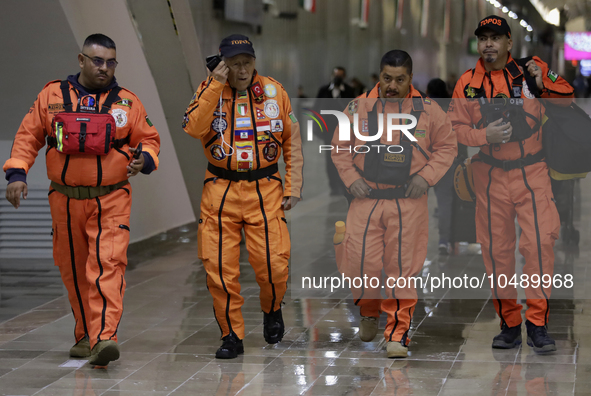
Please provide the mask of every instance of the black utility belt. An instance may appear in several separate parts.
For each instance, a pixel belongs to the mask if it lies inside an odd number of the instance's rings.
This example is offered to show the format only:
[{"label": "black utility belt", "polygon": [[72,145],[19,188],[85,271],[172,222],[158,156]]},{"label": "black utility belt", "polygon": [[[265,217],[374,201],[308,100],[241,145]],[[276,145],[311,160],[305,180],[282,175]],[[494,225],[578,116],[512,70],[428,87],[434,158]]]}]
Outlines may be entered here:
[{"label": "black utility belt", "polygon": [[[115,149],[121,149],[124,145],[129,145],[130,139],[128,135],[127,137],[126,137],[122,139],[114,139],[113,142],[112,148]],[[47,136],[47,143],[48,147],[53,148],[57,147],[57,141],[56,137],[52,136]]]},{"label": "black utility belt", "polygon": [[260,169],[243,172],[234,171],[218,167],[208,162],[208,171],[218,178],[226,179],[232,181],[241,181],[239,180],[255,181],[267,177],[271,176],[278,172],[278,167],[277,163],[273,164],[268,167]]},{"label": "black utility belt", "polygon": [[544,157],[544,153],[541,151],[535,154],[529,154],[524,158],[513,160],[503,160],[497,159],[485,154],[481,150],[478,154],[481,161],[487,164],[507,171],[524,168],[526,166],[542,161]]},{"label": "black utility belt", "polygon": [[368,197],[372,199],[383,199],[387,200],[407,198],[405,196],[406,190],[403,186],[398,188],[378,189],[371,189]]}]

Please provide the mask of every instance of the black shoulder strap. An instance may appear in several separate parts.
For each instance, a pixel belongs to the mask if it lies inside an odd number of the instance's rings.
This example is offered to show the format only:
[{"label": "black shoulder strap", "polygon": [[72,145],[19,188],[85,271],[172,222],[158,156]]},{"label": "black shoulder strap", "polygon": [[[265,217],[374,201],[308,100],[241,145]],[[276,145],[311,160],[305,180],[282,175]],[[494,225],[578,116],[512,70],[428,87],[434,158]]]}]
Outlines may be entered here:
[{"label": "black shoulder strap", "polygon": [[104,114],[108,113],[113,103],[120,98],[118,95],[121,90],[121,87],[117,86],[111,90],[101,108],[101,113]]},{"label": "black shoulder strap", "polygon": [[62,92],[63,101],[64,105],[64,108],[66,112],[72,112],[72,103],[70,95],[70,91],[69,82],[66,80],[62,80],[60,84],[60,88]]},{"label": "black shoulder strap", "polygon": [[537,84],[534,77],[529,74],[526,70],[526,68],[525,64],[534,58],[531,57],[533,56],[528,56],[530,57],[527,57],[515,60],[519,66],[520,66],[524,69],[523,75],[527,84],[529,90],[534,96],[538,98],[540,97],[540,93],[538,89]]}]

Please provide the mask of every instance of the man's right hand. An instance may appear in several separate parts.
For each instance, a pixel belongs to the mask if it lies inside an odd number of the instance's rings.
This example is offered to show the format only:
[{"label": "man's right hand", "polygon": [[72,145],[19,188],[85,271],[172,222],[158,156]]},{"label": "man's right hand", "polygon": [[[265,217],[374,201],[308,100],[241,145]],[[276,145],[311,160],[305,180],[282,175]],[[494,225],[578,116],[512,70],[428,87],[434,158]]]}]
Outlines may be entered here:
[{"label": "man's right hand", "polygon": [[489,143],[505,143],[509,141],[512,134],[512,128],[510,123],[507,123],[501,126],[501,122],[504,120],[501,118],[489,124],[486,129],[486,138]]},{"label": "man's right hand", "polygon": [[368,185],[364,180],[365,179],[361,178],[352,183],[349,189],[351,193],[352,194],[357,198],[364,198],[369,195],[371,189]]},{"label": "man's right hand", "polygon": [[213,78],[222,84],[225,84],[227,80],[229,72],[229,68],[228,67],[225,63],[224,61],[221,61],[212,72],[207,71]]},{"label": "man's right hand", "polygon": [[21,193],[24,200],[26,200],[28,192],[27,184],[21,181],[16,181],[8,184],[6,191],[6,198],[17,210],[20,205],[20,199]]}]

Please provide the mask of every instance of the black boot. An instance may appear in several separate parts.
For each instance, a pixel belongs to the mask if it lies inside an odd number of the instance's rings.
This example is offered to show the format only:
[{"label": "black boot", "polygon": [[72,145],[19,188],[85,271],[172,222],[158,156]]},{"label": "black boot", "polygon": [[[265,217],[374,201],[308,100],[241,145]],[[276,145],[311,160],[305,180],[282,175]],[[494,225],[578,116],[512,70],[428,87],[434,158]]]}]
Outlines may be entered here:
[{"label": "black boot", "polygon": [[277,343],[281,341],[284,334],[284,324],[281,309],[277,310],[268,314],[264,312],[264,337],[267,343],[272,344]]},{"label": "black boot", "polygon": [[244,353],[243,343],[234,333],[230,333],[230,334],[222,338],[223,342],[222,346],[216,351],[216,358],[223,359],[231,359],[235,358],[240,354]]},{"label": "black boot", "polygon": [[528,320],[526,321],[527,337],[528,335],[527,344],[531,347],[533,347],[534,351],[538,353],[544,353],[556,351],[555,341],[548,335],[546,326],[536,326]]},{"label": "black boot", "polygon": [[521,328],[521,323],[517,326],[513,327],[508,327],[506,323],[502,323],[501,332],[493,338],[492,348],[505,349],[511,349],[521,344],[522,343]]}]

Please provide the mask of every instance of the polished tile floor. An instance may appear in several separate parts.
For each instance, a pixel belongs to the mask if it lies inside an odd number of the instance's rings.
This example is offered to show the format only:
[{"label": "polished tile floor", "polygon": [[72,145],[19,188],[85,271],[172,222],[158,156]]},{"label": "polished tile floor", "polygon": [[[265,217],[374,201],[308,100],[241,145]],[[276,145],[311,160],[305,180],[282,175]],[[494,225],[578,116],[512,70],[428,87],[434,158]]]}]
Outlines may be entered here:
[{"label": "polished tile floor", "polygon": [[[491,350],[491,339],[498,331],[498,323],[488,291],[478,298],[457,298],[421,292],[411,331],[412,342],[408,359],[387,359],[383,340],[377,336],[374,342],[364,343],[358,339],[358,310],[348,297],[316,298],[287,296],[283,310],[287,333],[281,343],[267,346],[262,335],[262,318],[258,298],[258,287],[244,253],[241,265],[242,294],[246,297],[243,311],[246,323],[245,354],[236,359],[224,361],[214,359],[214,354],[219,345],[219,329],[213,315],[211,298],[206,288],[204,271],[197,257],[196,226],[190,225],[160,235],[145,243],[130,247],[124,315],[119,331],[122,356],[105,369],[93,369],[83,360],[70,359],[67,353],[73,342],[73,318],[53,262],[5,260],[0,263],[0,395],[127,395],[373,395],[591,395],[591,300],[571,297],[552,300],[549,331],[557,341],[558,351],[552,355],[538,356],[527,346],[511,350]],[[556,247],[556,271],[574,271],[584,281],[590,251],[591,185],[584,179],[577,190],[576,224],[581,233],[580,249],[565,248],[559,241]],[[437,256],[436,219],[432,219],[426,271],[439,272],[455,266],[482,273],[482,259],[473,249],[457,256],[441,257]],[[330,196],[319,187],[310,186],[309,198],[291,214],[292,228],[297,228],[298,217],[322,207],[330,214],[320,231],[331,237],[330,226],[342,213],[327,208],[343,208],[342,198]],[[309,241],[294,238],[293,250],[305,250]],[[321,258],[329,261],[333,254],[329,244]],[[308,227],[313,236],[316,227]]]}]

